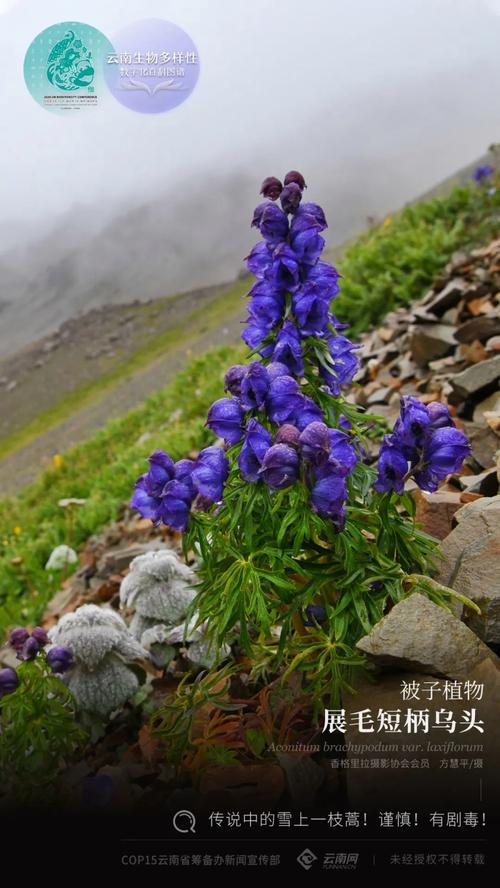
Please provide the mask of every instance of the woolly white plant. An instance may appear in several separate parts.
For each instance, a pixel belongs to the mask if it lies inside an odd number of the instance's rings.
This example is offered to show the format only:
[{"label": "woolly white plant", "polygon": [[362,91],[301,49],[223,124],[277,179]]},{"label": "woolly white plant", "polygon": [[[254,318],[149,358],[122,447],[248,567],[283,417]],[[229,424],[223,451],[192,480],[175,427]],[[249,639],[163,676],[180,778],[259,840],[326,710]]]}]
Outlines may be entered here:
[{"label": "woolly white plant", "polygon": [[186,656],[192,664],[199,667],[210,668],[217,662],[228,658],[231,653],[230,645],[224,644],[217,650],[214,642],[207,634],[207,623],[196,626],[198,617],[195,613],[188,624],[184,623],[171,629],[163,625],[158,625],[144,632],[142,639],[143,646],[152,654],[154,660],[160,651],[171,651],[170,659],[176,652],[172,645],[184,644],[186,648]]},{"label": "woolly white plant", "polygon": [[170,550],[157,550],[137,557],[131,562],[129,574],[122,581],[120,591],[120,607],[135,611],[130,626],[130,630],[136,639],[141,642],[145,631],[159,624],[172,627],[177,626],[186,616],[189,606],[196,594],[193,587],[197,579],[196,574]]},{"label": "woolly white plant", "polygon": [[73,694],[78,707],[85,712],[101,716],[107,716],[133,696],[139,685],[137,676],[128,664],[132,661],[148,657],[147,653],[131,634],[121,616],[110,609],[87,604],[63,616],[55,627],[48,632],[50,641],[55,645],[67,648],[73,656],[74,664],[62,677]]}]

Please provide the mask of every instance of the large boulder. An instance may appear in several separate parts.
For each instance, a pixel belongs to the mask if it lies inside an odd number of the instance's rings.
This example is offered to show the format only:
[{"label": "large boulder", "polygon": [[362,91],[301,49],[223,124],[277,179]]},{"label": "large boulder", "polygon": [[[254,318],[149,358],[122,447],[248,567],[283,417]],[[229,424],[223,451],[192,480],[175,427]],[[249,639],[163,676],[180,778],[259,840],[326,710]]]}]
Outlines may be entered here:
[{"label": "large boulder", "polygon": [[374,626],[370,633],[359,640],[356,647],[368,656],[369,660],[377,666],[411,670],[453,678],[469,672],[484,659],[498,660],[485,644],[462,622],[445,609],[435,604],[424,595],[415,592],[395,605],[387,615]]}]

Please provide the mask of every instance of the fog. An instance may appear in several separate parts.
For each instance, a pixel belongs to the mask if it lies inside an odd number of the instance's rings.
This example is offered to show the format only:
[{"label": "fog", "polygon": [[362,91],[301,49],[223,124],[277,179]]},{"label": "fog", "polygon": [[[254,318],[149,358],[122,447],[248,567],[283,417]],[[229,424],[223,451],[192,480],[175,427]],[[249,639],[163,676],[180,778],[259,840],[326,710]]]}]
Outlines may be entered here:
[{"label": "fog", "polygon": [[[262,178],[296,168],[305,173],[308,198],[321,203],[327,212],[329,245],[337,244],[363,227],[368,217],[378,217],[408,201],[484,153],[489,143],[500,140],[500,117],[497,97],[500,93],[500,4],[492,0],[313,0],[306,4],[293,0],[191,0],[115,2],[110,10],[94,0],[68,3],[56,0],[0,0],[0,48],[9,72],[0,86],[0,110],[2,116],[0,230],[0,354],[6,353],[51,330],[68,317],[104,303],[152,298],[234,278],[256,236],[248,228]],[[53,23],[71,18],[92,24],[110,37],[127,22],[146,17],[166,17],[189,32],[201,55],[200,79],[192,95],[180,107],[161,115],[136,114],[109,98],[101,108],[73,115],[51,114],[35,103],[24,84],[22,69],[25,51],[36,34]]]}]

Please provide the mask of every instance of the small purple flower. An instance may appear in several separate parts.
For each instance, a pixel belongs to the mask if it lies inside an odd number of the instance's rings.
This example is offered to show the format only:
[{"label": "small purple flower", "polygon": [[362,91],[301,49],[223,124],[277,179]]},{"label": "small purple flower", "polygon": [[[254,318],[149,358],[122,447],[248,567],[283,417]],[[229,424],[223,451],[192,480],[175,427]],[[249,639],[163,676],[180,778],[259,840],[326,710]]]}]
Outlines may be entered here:
[{"label": "small purple flower", "polygon": [[321,293],[323,297],[330,302],[339,293],[340,289],[338,282],[339,278],[339,273],[335,267],[323,261],[318,261],[315,265],[306,267],[306,279],[308,283],[313,283]]},{"label": "small purple flower", "polygon": [[15,691],[19,685],[19,679],[16,671],[11,668],[5,668],[0,671],[0,698]]},{"label": "small purple flower", "polygon": [[17,653],[17,659],[24,661],[34,660],[38,654],[41,648],[36,638],[29,637],[26,641],[22,647]]},{"label": "small purple flower", "polygon": [[241,382],[246,372],[246,366],[238,364],[239,365],[233,365],[226,373],[224,379],[224,390],[237,398],[241,395]]},{"label": "small purple flower", "polygon": [[182,482],[175,479],[166,484],[161,499],[158,510],[158,516],[165,525],[175,530],[182,532],[186,530],[189,520],[190,511],[195,492],[193,485],[190,478],[188,484]]},{"label": "small purple flower", "polygon": [[277,378],[281,376],[285,376],[289,375],[289,370],[287,366],[283,363],[273,361],[266,367],[268,374],[270,380],[272,381]]},{"label": "small purple flower", "polygon": [[292,183],[296,183],[302,191],[307,187],[304,178],[301,173],[295,170],[292,170],[287,173],[284,179],[284,185],[286,186]]},{"label": "small purple flower", "polygon": [[280,196],[283,186],[279,179],[275,177],[266,177],[262,184],[260,192],[264,197],[274,201]]},{"label": "small purple flower", "polygon": [[302,376],[304,369],[301,339],[299,332],[295,326],[291,321],[287,320],[284,323],[276,339],[272,357],[274,362],[282,363],[286,365],[292,375],[298,376]]},{"label": "small purple flower", "polygon": [[208,497],[213,503],[222,501],[224,484],[229,474],[229,462],[222,449],[214,445],[202,450],[197,460],[195,468],[192,475],[194,484],[199,494],[204,497]]},{"label": "small purple flower", "polygon": [[223,438],[228,444],[233,445],[239,442],[243,435],[243,426],[244,414],[241,406],[236,399],[223,398],[215,401],[210,407],[206,425],[218,436]]},{"label": "small purple flower", "polygon": [[150,466],[149,471],[143,476],[144,482],[144,488],[150,497],[159,497],[166,483],[173,478],[174,472],[174,465],[173,461],[168,454],[161,450],[155,450],[148,459]]},{"label": "small purple flower", "polygon": [[299,448],[300,432],[297,427],[289,423],[286,423],[281,425],[276,434],[274,443],[278,444],[279,443],[285,444],[289,446]]},{"label": "small purple flower", "polygon": [[333,472],[324,472],[321,478],[317,479],[311,491],[311,504],[313,509],[321,516],[331,518],[338,532],[343,529],[345,522],[345,513],[346,489],[345,478]]},{"label": "small purple flower", "polygon": [[47,635],[46,631],[43,627],[37,626],[33,628],[31,635],[35,638],[41,648],[45,646],[49,643],[49,639]]},{"label": "small purple flower", "polygon": [[[305,202],[301,204],[293,221],[292,227],[298,226],[298,230],[303,230],[303,227],[312,227],[313,225],[317,226],[320,231],[324,230],[328,227],[325,215],[323,209],[318,204],[310,202]],[[307,218],[307,222],[302,221]]]},{"label": "small purple flower", "polygon": [[241,474],[245,481],[250,482],[254,482],[259,480],[259,472],[265,455],[267,451],[271,446],[271,436],[267,429],[263,426],[255,419],[251,419],[247,426],[244,442],[238,458],[238,462]]},{"label": "small purple flower", "polygon": [[385,436],[380,451],[378,465],[378,476],[374,484],[374,489],[381,493],[392,491],[402,494],[404,489],[404,481],[408,468],[408,462],[406,457],[399,448],[399,446],[393,441],[392,436]]},{"label": "small purple flower", "polygon": [[54,646],[47,653],[47,662],[53,673],[58,674],[62,674],[68,671],[74,664],[73,656],[67,648],[60,646]]},{"label": "small purple flower", "polygon": [[301,404],[303,396],[301,395],[300,388],[296,380],[289,376],[279,376],[271,382],[266,402],[266,408],[269,419],[273,422],[280,424],[287,422]]},{"label": "small purple flower", "polygon": [[250,254],[246,257],[247,269],[258,278],[263,278],[264,276],[270,269],[272,264],[272,251],[266,243],[259,243],[251,250]]},{"label": "small purple flower", "polygon": [[480,182],[489,177],[493,174],[494,170],[492,166],[488,164],[480,165],[474,170],[472,177],[473,181]]},{"label": "small purple flower", "polygon": [[414,470],[414,478],[420,488],[429,492],[434,492],[437,488],[440,480],[444,479],[447,475],[459,470],[464,460],[471,451],[470,444],[465,434],[455,427],[446,427],[435,430],[426,441],[421,459],[422,468]]},{"label": "small purple flower", "polygon": [[313,627],[325,621],[326,619],[326,609],[319,605],[310,604],[305,607],[306,618],[304,621],[304,625],[308,627]]},{"label": "small purple flower", "polygon": [[328,460],[330,453],[330,444],[329,429],[323,422],[315,421],[306,426],[300,435],[300,445],[301,453],[304,459],[309,461],[316,466],[324,465]]},{"label": "small purple flower", "polygon": [[284,294],[278,291],[273,295],[259,295],[253,296],[248,306],[249,318],[256,326],[264,328],[268,330],[277,325],[282,319],[285,306]]},{"label": "small purple flower", "polygon": [[268,393],[270,382],[267,371],[263,364],[257,361],[253,361],[248,367],[241,384],[241,403],[244,409],[249,411],[263,406]]},{"label": "small purple flower", "polygon": [[292,291],[296,289],[300,283],[300,279],[298,257],[292,248],[286,243],[280,243],[273,252],[273,259],[272,264],[266,273],[267,277],[271,280],[278,289]]},{"label": "small purple flower", "polygon": [[301,332],[303,336],[322,334],[326,327],[328,321],[329,307],[329,302],[323,298],[314,284],[310,284],[306,281],[293,295],[292,304],[293,311]]},{"label": "small purple flower", "polygon": [[302,196],[302,190],[296,182],[291,182],[284,187],[281,193],[280,200],[283,211],[288,214],[294,214],[300,203]]},{"label": "small purple flower", "polygon": [[309,397],[301,395],[301,401],[293,413],[290,418],[301,432],[311,423],[316,421],[321,422],[324,420],[324,414],[318,404]]},{"label": "small purple flower", "polygon": [[349,435],[339,429],[329,429],[330,453],[328,465],[342,475],[350,474],[353,470],[358,460],[358,457],[352,441]]},{"label": "small purple flower", "polygon": [[267,202],[256,208],[251,225],[258,227],[261,234],[265,241],[270,244],[278,244],[286,240],[289,229],[288,219],[286,214],[277,206],[273,203]]},{"label": "small purple flower", "polygon": [[291,245],[294,252],[304,265],[314,265],[320,256],[325,245],[325,241],[319,233],[316,227],[303,230],[291,235]]},{"label": "small purple flower", "polygon": [[412,396],[403,396],[400,401],[401,406],[400,415],[395,425],[393,433],[395,441],[408,459],[413,460],[417,456],[417,451],[423,447],[427,432],[431,421],[426,406],[416,398]]},{"label": "small purple flower", "polygon": [[[260,325],[255,323],[249,323],[241,335],[242,340],[253,350],[259,347],[269,334],[269,327]],[[260,352],[267,351],[267,347]]]},{"label": "small purple flower", "polygon": [[12,648],[17,651],[21,650],[23,646],[30,636],[30,633],[23,627],[17,627],[10,632],[9,639],[9,643]]},{"label": "small purple flower", "polygon": [[341,386],[351,382],[358,369],[358,360],[352,351],[357,347],[346,337],[340,334],[328,336],[326,339],[330,356],[329,370],[322,363],[319,367],[321,375],[327,384],[332,395],[338,396],[341,390]]},{"label": "small purple flower", "polygon": [[429,431],[433,431],[439,428],[454,427],[454,423],[447,405],[438,401],[433,401],[426,405],[427,412],[430,420]]},{"label": "small purple flower", "polygon": [[299,466],[299,456],[295,449],[284,444],[275,444],[268,449],[264,457],[259,474],[266,484],[273,489],[283,489],[294,484],[298,478]]}]

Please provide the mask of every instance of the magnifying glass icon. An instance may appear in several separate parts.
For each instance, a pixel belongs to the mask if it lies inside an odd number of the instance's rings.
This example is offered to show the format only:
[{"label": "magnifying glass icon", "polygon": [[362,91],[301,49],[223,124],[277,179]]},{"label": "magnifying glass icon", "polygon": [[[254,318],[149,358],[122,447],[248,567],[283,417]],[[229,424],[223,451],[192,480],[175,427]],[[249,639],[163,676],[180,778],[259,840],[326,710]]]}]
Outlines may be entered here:
[{"label": "magnifying glass icon", "polygon": [[185,834],[189,832],[195,833],[196,819],[193,813],[187,810],[179,810],[173,817],[173,827],[180,833]]}]

